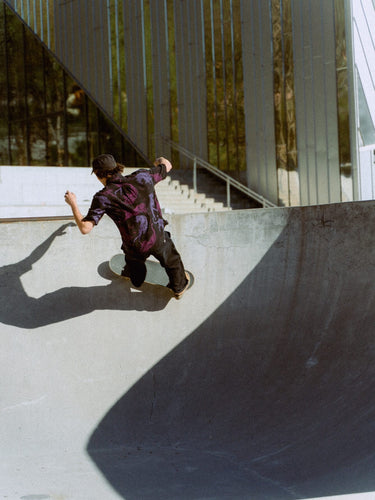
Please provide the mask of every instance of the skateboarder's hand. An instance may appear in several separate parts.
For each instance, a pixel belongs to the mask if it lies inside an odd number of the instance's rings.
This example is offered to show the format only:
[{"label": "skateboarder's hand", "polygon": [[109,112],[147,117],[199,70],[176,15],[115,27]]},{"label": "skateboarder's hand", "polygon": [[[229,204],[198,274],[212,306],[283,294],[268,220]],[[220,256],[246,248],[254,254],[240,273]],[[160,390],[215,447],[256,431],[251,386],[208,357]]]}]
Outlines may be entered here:
[{"label": "skateboarder's hand", "polygon": [[64,198],[66,203],[72,207],[76,205],[77,205],[77,201],[76,196],[73,192],[67,191],[66,192]]},{"label": "skateboarder's hand", "polygon": [[172,169],[172,165],[170,161],[167,159],[163,157],[159,157],[154,161],[154,165],[157,166],[157,165],[164,164],[166,167],[166,171],[168,172]]},{"label": "skateboarder's hand", "polygon": [[66,191],[64,198],[67,204],[71,207],[75,221],[79,229],[82,234],[88,234],[93,228],[95,224],[91,221],[84,221],[80,210],[77,203],[76,195],[70,191]]}]

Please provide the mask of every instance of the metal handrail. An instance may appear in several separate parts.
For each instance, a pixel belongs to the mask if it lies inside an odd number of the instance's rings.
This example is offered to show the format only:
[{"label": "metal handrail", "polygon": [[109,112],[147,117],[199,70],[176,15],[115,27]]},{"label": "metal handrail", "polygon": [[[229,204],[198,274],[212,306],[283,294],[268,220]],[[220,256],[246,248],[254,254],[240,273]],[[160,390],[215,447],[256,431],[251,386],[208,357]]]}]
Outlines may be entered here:
[{"label": "metal handrail", "polygon": [[182,154],[193,161],[193,188],[196,193],[197,191],[197,166],[199,165],[226,182],[227,192],[227,206],[231,207],[230,194],[230,187],[232,186],[246,195],[259,202],[265,208],[273,208],[278,206],[264,197],[265,196],[260,195],[251,189],[244,185],[216,167],[192,153],[185,148],[166,137],[162,137],[163,141]]}]

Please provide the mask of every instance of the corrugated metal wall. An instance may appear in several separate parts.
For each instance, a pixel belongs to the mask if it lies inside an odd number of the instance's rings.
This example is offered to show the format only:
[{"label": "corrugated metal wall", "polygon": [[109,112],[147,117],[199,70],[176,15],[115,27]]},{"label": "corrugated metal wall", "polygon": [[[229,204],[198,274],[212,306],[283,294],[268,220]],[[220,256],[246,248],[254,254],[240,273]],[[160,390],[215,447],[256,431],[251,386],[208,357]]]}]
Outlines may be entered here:
[{"label": "corrugated metal wall", "polygon": [[145,59],[144,13],[143,6],[143,2],[135,2],[131,0],[124,0],[124,15],[123,19],[124,27],[125,68],[126,80],[126,94],[128,114],[128,134],[141,150],[148,152],[147,101],[147,92],[146,88],[147,82]]},{"label": "corrugated metal wall", "polygon": [[272,41],[271,7],[269,2],[254,0],[242,0],[241,4],[243,65],[245,98],[246,142],[247,175],[249,187],[261,193],[270,200],[278,200],[277,183],[274,111]]},{"label": "corrugated metal wall", "polygon": [[206,92],[205,69],[204,32],[202,6],[202,2],[198,0],[193,0],[186,2],[174,0],[174,12],[176,59],[177,91],[178,117],[178,140],[182,145],[202,158],[207,160],[207,138]]},{"label": "corrugated metal wall", "polygon": [[298,167],[300,182],[301,204],[305,205],[318,204],[341,201],[340,177],[338,145],[336,72],[335,59],[335,31],[334,2],[325,0],[293,0],[292,7],[294,38],[293,42],[294,50],[296,110],[298,157]]},{"label": "corrugated metal wall", "polygon": [[154,125],[156,132],[154,137],[155,143],[155,150],[158,154],[162,152],[170,158],[171,152],[168,146],[163,145],[162,137],[171,137],[171,106],[169,89],[170,87],[170,67],[169,60],[170,54],[168,33],[167,10],[166,0],[154,0],[150,5],[152,38],[153,42],[152,47],[152,60],[153,90],[154,102],[159,104],[154,107]]},{"label": "corrugated metal wall", "polygon": [[[142,151],[151,153],[150,149],[162,152],[162,136],[171,137],[171,119],[169,91],[170,51],[167,28],[167,0],[154,0],[149,3],[151,33],[144,33],[148,24],[145,19],[146,11],[144,1],[123,0],[122,12],[124,55],[126,81],[121,82],[122,90],[126,92],[127,110],[127,133]],[[116,90],[116,82],[111,76],[118,73],[112,58],[113,34],[111,47],[108,29],[109,3],[103,0],[74,0],[70,2],[55,0],[54,7],[56,38],[56,55],[107,112],[113,115],[113,95]],[[186,148],[207,159],[207,130],[205,104],[206,93],[202,6],[201,0],[186,2],[175,0],[173,4],[175,33],[175,50],[177,85],[178,127],[178,139]],[[152,55],[152,68],[148,68],[148,43],[150,43]],[[151,107],[152,128],[148,117]],[[151,98],[147,87],[152,87]]]},{"label": "corrugated metal wall", "polygon": [[76,0],[68,2],[61,0],[54,0],[54,10],[55,54],[64,64],[75,78],[94,96],[96,101],[111,115],[113,111],[112,87],[110,67],[110,50],[108,28],[107,3],[102,0]]},{"label": "corrugated metal wall", "polygon": [[[209,18],[215,10],[233,9],[235,0],[105,0],[54,0],[55,47],[51,47],[64,64],[97,102],[116,120],[136,145],[148,155],[168,153],[160,138],[166,135],[205,160],[209,157],[208,130],[209,124],[207,74],[210,65],[215,78],[219,73],[215,53],[209,54],[204,42],[211,36],[213,40],[221,30],[223,38],[226,22],[223,16],[217,21],[220,25],[209,33]],[[341,190],[337,114],[337,99],[335,55],[335,0],[240,0],[234,5],[241,10],[241,26],[237,27],[242,36],[243,108],[246,126],[245,136],[246,176],[249,187],[277,204],[280,190],[280,177],[276,163],[272,21],[272,1],[291,3],[293,38],[295,108],[298,164],[294,172],[297,183],[286,188],[298,190],[290,199],[297,199],[300,205],[341,201]],[[222,106],[232,107],[225,92],[222,100],[214,104],[218,112]],[[231,165],[228,148],[224,169]],[[119,61],[122,44],[124,48],[124,61]],[[223,44],[223,64],[225,72],[225,48]],[[172,70],[175,88],[171,90]],[[176,102],[172,102],[172,90],[176,95]],[[17,8],[15,0],[7,2]]]}]

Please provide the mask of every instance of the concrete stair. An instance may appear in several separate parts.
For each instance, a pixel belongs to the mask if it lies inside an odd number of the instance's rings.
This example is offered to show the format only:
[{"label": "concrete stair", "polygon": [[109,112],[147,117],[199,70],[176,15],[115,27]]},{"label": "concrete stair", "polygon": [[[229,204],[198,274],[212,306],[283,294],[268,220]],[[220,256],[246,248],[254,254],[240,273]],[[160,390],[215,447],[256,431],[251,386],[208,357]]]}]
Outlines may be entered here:
[{"label": "concrete stair", "polygon": [[221,202],[217,202],[214,198],[208,197],[203,193],[195,193],[193,189],[186,184],[182,184],[177,180],[172,180],[172,178],[168,176],[164,181],[156,185],[155,188],[162,210],[167,214],[172,213],[180,214],[185,213],[208,212],[216,211],[226,211],[230,210]]},{"label": "concrete stair", "polygon": [[[211,198],[215,200],[215,202],[221,202],[223,207],[227,207],[227,189],[225,181],[222,180],[206,170],[200,167],[197,172],[197,183],[198,193],[195,193],[195,197],[199,197],[201,194],[207,198]],[[231,209],[235,210],[240,209],[247,209],[260,208],[262,205],[255,200],[244,194],[232,187],[230,191],[230,199]],[[193,173],[191,169],[181,169],[177,168],[172,170],[171,174],[174,179],[179,181],[181,185],[191,188],[193,187]],[[245,183],[244,179],[239,178],[238,181]]]}]

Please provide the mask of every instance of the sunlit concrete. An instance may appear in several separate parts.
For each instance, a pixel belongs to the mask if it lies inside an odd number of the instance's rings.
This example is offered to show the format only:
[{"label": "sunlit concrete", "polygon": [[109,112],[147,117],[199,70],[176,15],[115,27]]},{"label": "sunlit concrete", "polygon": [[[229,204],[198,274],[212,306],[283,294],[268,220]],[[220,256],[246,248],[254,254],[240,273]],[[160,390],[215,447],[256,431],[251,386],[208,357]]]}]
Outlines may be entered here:
[{"label": "sunlit concrete", "polygon": [[0,223],[1,260],[0,333],[1,340],[0,495],[10,499],[129,500],[231,499],[282,500],[360,494],[375,491],[375,411],[374,392],[375,370],[375,269],[374,202],[287,209],[271,209],[170,217],[170,229],[187,267],[195,274],[195,286],[178,302],[165,289],[157,290],[146,285],[138,291],[108,273],[108,259],[119,251],[120,243],[114,224],[106,218],[88,236],[82,236],[70,221],[39,221]]},{"label": "sunlit concrete", "polygon": [[358,494],[342,495],[336,496],[322,497],[310,499],[300,499],[303,500],[373,500],[375,497],[375,491],[371,492]]},{"label": "sunlit concrete", "polygon": [[87,167],[41,167],[19,166],[0,166],[0,218],[34,217],[67,216],[71,215],[70,207],[64,202],[64,193],[68,189],[76,193],[80,207],[85,211],[90,205],[93,194],[100,189],[101,185],[94,175],[90,175],[91,170]]}]

